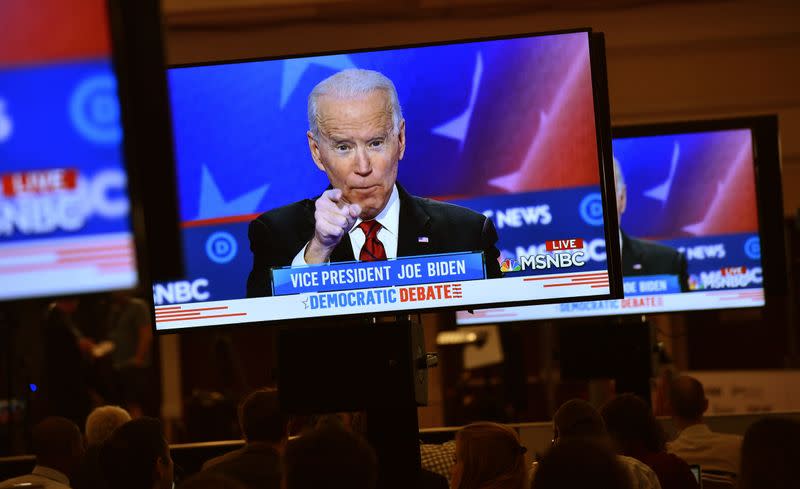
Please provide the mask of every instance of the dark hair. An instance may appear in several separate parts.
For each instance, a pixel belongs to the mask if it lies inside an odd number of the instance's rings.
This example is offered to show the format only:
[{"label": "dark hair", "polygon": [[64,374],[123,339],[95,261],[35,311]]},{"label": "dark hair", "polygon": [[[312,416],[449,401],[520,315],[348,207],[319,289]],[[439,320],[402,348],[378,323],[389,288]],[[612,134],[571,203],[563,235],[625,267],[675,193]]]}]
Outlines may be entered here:
[{"label": "dark hair", "polygon": [[784,418],[765,418],[754,423],[748,428],[744,436],[741,454],[741,468],[738,480],[740,489],[786,489],[790,487],[796,487],[797,479],[797,466],[800,461],[800,422]]},{"label": "dark hair", "polygon": [[687,376],[680,376],[672,381],[670,385],[669,395],[670,405],[674,416],[689,420],[694,420],[702,417],[706,408],[706,399],[703,386],[697,379]]},{"label": "dark hair", "polygon": [[377,481],[377,459],[374,451],[361,436],[332,425],[326,425],[287,443],[283,459],[283,475],[286,489],[337,489],[345,487],[349,489],[375,489]]},{"label": "dark hair", "polygon": [[666,434],[654,415],[650,407],[644,400],[633,394],[622,394],[606,403],[601,409],[601,414],[607,431],[625,455],[631,455],[641,450],[654,453],[666,451]]},{"label": "dark hair", "polygon": [[610,448],[601,443],[585,439],[571,439],[561,442],[549,450],[539,463],[531,484],[531,488],[542,489],[580,488],[633,489],[631,479],[627,471]]},{"label": "dark hair", "polygon": [[161,424],[156,418],[143,417],[127,422],[115,430],[102,446],[100,456],[100,462],[103,474],[109,487],[127,489],[151,489],[154,483],[154,467],[158,459],[168,457],[168,447],[162,433]]},{"label": "dark hair", "polygon": [[79,427],[72,421],[64,417],[52,416],[44,419],[35,426],[32,431],[32,437],[33,451],[37,459],[37,463],[51,467],[57,461],[67,459],[74,456],[78,456],[75,452],[82,447],[82,435]]},{"label": "dark hair", "polygon": [[272,388],[263,388],[254,391],[247,395],[239,405],[238,412],[240,427],[243,435],[249,442],[258,441],[278,443],[287,436],[288,418],[280,410],[277,390]]},{"label": "dark hair", "polygon": [[479,422],[468,425],[456,433],[456,462],[462,470],[458,486],[452,489],[522,489],[527,475],[524,454],[526,450],[520,444],[519,437],[513,429],[500,424],[488,422]]},{"label": "dark hair", "polygon": [[606,433],[604,424],[602,418],[596,409],[586,401],[581,399],[573,399],[563,404],[556,412],[553,419],[554,427],[557,431],[559,440],[574,438],[598,438],[605,437]]}]

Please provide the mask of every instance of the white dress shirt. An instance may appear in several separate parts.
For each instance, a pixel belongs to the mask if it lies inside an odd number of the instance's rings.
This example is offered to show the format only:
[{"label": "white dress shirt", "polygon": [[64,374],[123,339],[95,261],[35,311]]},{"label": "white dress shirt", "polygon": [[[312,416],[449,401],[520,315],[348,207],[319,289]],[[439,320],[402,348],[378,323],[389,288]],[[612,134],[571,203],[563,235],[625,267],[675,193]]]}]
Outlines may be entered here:
[{"label": "white dress shirt", "polygon": [[738,475],[740,466],[740,452],[743,438],[737,435],[712,432],[706,424],[696,424],[687,427],[681,431],[675,440],[667,444],[667,451],[683,459],[690,465],[700,465],[702,471],[726,472]]},{"label": "white dress shirt", "polygon": [[[651,468],[642,462],[634,458],[620,455],[616,455],[617,459],[628,474],[632,484],[633,489],[662,489],[657,476]],[[536,471],[538,467],[538,462],[534,462],[528,473],[528,480],[532,482],[534,481]],[[532,489],[536,488],[531,484]]]},{"label": "white dress shirt", "polygon": [[[384,246],[387,258],[397,258],[397,254],[399,231],[399,222],[400,208],[399,193],[396,185],[395,185],[388,201],[383,210],[376,216],[375,220],[381,224],[381,229],[377,232],[377,237]],[[349,232],[350,241],[352,246],[354,256],[357,261],[366,240],[365,232],[358,227],[362,221],[359,217]],[[292,262],[292,266],[297,266],[308,265],[305,260],[305,254],[308,242],[294,258]]]},{"label": "white dress shirt", "polygon": [[23,476],[17,477],[0,482],[0,488],[9,488],[15,485],[25,484],[48,489],[70,489],[70,482],[67,476],[58,470],[40,465],[36,465],[31,473]]}]

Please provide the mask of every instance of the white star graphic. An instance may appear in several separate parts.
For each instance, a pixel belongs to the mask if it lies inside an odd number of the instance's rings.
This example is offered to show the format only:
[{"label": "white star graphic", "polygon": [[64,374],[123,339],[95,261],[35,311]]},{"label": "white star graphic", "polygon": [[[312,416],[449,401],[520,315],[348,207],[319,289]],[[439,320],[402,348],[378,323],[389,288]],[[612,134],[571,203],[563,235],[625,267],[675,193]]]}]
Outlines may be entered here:
[{"label": "white star graphic", "polygon": [[460,115],[447,122],[440,125],[432,129],[432,133],[442,136],[454,139],[459,141],[459,149],[463,149],[471,118],[474,109],[483,72],[483,63],[481,53],[477,52],[474,72],[469,100],[466,108]]},{"label": "white star graphic", "polygon": [[666,204],[674,178],[680,154],[680,146],[677,140],[674,144],[669,173],[667,179],[662,183],[651,189],[644,192],[644,195],[653,199],[661,201],[662,207]]},{"label": "white star graphic", "polygon": [[270,184],[266,184],[228,201],[225,200],[208,168],[204,164],[202,167],[201,184],[199,200],[199,210],[196,219],[206,219],[227,216],[231,216],[249,214],[256,212],[260,203],[268,189]]},{"label": "white star graphic", "polygon": [[337,71],[356,67],[348,55],[334,55],[321,57],[307,58],[288,59],[283,62],[283,67],[280,106],[283,109],[294,91],[302,76],[310,65],[315,64]]}]

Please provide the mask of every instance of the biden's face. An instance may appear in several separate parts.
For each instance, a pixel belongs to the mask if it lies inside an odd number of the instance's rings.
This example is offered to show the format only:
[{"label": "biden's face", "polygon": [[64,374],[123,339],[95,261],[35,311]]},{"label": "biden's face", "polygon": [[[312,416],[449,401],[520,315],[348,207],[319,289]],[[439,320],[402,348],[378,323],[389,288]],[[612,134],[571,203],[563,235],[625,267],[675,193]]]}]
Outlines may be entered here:
[{"label": "biden's face", "polygon": [[364,220],[372,219],[379,214],[388,201],[397,177],[398,162],[403,156],[405,148],[405,126],[402,120],[397,132],[393,132],[392,115],[388,94],[383,90],[376,90],[356,98],[340,98],[324,95],[317,99],[319,136],[315,139],[309,131],[308,140],[312,156],[318,168],[326,173],[332,186],[341,190],[344,199],[347,203],[360,205],[362,211],[360,217]]}]

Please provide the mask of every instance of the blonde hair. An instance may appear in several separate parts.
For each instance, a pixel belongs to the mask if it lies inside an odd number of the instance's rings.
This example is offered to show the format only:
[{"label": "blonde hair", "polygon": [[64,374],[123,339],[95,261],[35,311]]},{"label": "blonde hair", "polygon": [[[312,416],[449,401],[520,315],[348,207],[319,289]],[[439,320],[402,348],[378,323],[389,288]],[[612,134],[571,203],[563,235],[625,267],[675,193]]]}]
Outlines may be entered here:
[{"label": "blonde hair", "polygon": [[520,445],[519,438],[514,430],[502,424],[487,422],[478,422],[465,426],[456,435],[456,463],[462,474],[455,489],[522,489],[526,484],[527,474],[525,464],[525,448]]},{"label": "blonde hair", "polygon": [[97,407],[91,412],[86,421],[85,430],[86,440],[88,445],[99,445],[109,438],[115,429],[131,420],[130,414],[124,409],[118,406],[112,405]]}]

